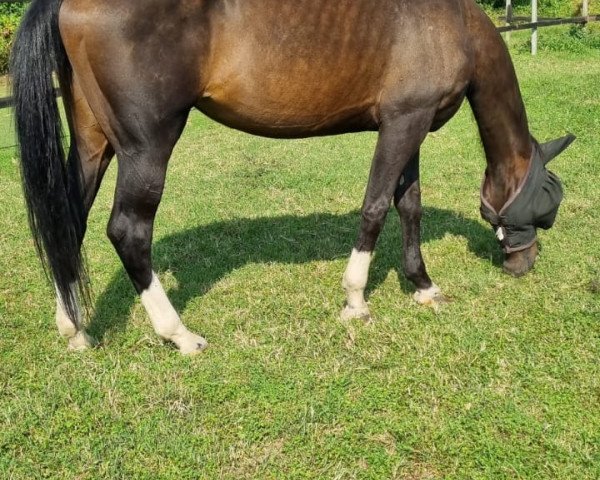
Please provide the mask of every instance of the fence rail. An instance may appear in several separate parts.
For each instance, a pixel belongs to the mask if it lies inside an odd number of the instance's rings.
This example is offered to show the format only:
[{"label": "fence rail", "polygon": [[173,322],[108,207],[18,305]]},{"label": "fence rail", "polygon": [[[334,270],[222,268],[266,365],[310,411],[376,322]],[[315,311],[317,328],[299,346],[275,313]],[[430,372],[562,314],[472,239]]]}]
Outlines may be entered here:
[{"label": "fence rail", "polygon": [[[0,98],[0,110],[8,107],[12,106],[13,102],[13,97],[9,96],[9,97]],[[60,88],[56,88],[55,87],[54,92],[57,97],[61,96]]]},{"label": "fence rail", "polygon": [[[497,28],[499,32],[507,32],[521,30],[528,30],[536,28],[568,24],[585,24],[596,21],[600,21],[600,15],[590,15],[592,16],[565,18],[556,18],[540,19],[536,22],[533,22],[501,26]],[[513,19],[521,19],[530,20],[530,17],[513,17]]]},{"label": "fence rail", "polygon": [[6,108],[12,105],[12,97],[7,97],[3,98],[0,98],[0,109]]}]

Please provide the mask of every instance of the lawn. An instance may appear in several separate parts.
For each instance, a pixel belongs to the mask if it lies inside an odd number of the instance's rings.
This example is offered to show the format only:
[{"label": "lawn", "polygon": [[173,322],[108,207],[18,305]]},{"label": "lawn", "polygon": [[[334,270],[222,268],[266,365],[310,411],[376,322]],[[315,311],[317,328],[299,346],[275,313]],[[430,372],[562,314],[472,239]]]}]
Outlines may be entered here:
[{"label": "lawn", "polygon": [[357,232],[360,208],[376,137],[373,133],[294,141],[267,140],[231,131],[194,113],[172,159],[165,195],[156,223],[154,261],[171,299],[188,325],[209,339],[209,350],[189,359],[158,340],[105,234],[115,181],[115,165],[111,166],[93,210],[85,244],[97,307],[88,327],[103,347],[82,353],[69,353],[54,327],[54,296],[37,263],[26,224],[7,109],[0,111],[0,475],[7,479],[57,478],[238,479],[598,479],[600,471],[600,53],[572,54],[543,52],[536,59],[522,53],[515,56],[532,130],[539,140],[548,140],[573,131],[579,140],[551,165],[564,181],[566,196],[555,229],[540,234],[542,253],[533,273],[520,280],[501,273],[501,257],[492,230],[480,219],[478,191],[485,164],[471,112],[465,107],[445,128],[427,138],[422,156],[424,254],[431,276],[454,301],[437,313],[412,302],[412,288],[399,271],[400,233],[396,214],[391,211],[372,268],[368,289],[374,321],[342,323],[338,317],[344,298],[340,281]]},{"label": "lawn", "polygon": [[10,93],[10,91],[8,78],[9,77],[0,75],[0,98],[7,97]]}]

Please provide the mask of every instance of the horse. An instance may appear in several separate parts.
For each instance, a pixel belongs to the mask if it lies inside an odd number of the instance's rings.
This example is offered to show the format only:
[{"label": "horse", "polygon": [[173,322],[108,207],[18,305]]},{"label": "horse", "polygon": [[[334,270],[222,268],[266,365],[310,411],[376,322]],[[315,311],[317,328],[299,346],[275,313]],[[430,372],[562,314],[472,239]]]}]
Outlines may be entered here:
[{"label": "horse", "polygon": [[[175,344],[183,355],[204,350],[207,340],[185,328],[152,268],[151,251],[154,218],[161,199],[169,158],[193,108],[222,124],[255,135],[284,139],[374,131],[379,135],[362,208],[358,235],[342,280],[346,298],[342,319],[369,318],[370,312],[364,294],[372,255],[391,203],[399,213],[402,229],[402,264],[405,276],[416,286],[414,297],[419,304],[438,306],[446,299],[427,272],[420,248],[421,196],[419,177],[419,149],[428,133],[439,129],[452,118],[466,98],[470,104],[480,133],[487,164],[481,189],[481,213],[492,226],[505,253],[504,270],[518,277],[531,269],[538,255],[537,229],[552,227],[563,194],[559,179],[544,166],[575,139],[570,135],[542,145],[530,134],[526,112],[509,52],[489,17],[471,0],[136,0],[33,0],[20,28],[13,48],[12,69],[15,116],[24,194],[36,249],[56,289],[58,330],[73,350],[94,345],[83,326],[83,317],[89,305],[86,270],[81,252],[88,214],[106,170],[115,155],[118,160],[117,184],[107,232],[159,336]],[[58,75],[71,139],[68,148],[62,144],[59,110],[53,84],[53,71]]]}]

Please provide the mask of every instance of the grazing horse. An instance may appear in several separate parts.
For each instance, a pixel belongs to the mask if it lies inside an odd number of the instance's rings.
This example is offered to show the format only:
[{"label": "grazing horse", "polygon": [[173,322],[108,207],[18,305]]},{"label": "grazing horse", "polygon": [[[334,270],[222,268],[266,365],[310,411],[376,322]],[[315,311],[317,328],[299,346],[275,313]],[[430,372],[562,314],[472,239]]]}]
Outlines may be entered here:
[{"label": "grazing horse", "polygon": [[[295,138],[365,131],[380,132],[364,201],[358,237],[343,278],[346,300],[342,318],[369,317],[364,295],[372,253],[391,203],[396,207],[402,224],[404,273],[416,286],[415,300],[423,304],[438,304],[444,298],[427,273],[420,248],[421,193],[419,183],[419,148],[428,133],[444,126],[467,98],[475,114],[488,164],[482,188],[482,215],[493,225],[506,255],[504,269],[518,276],[531,269],[537,254],[536,228],[551,226],[562,197],[560,182],[544,165],[573,141],[571,136],[540,146],[531,135],[515,72],[509,54],[493,24],[472,0],[34,0],[25,17],[14,46],[12,71],[22,175],[30,223],[38,251],[57,288],[57,326],[72,348],[84,348],[92,343],[83,330],[81,302],[85,303],[85,270],[80,254],[88,214],[112,156],[118,157],[118,178],[108,234],[148,313],[157,334],[176,344],[184,355],[201,351],[207,342],[184,327],[152,269],[151,247],[154,218],[162,195],[169,158],[193,107],[225,125],[250,133],[275,138]],[[52,82],[53,71],[58,73],[71,137],[68,153],[62,147],[60,118]]]}]

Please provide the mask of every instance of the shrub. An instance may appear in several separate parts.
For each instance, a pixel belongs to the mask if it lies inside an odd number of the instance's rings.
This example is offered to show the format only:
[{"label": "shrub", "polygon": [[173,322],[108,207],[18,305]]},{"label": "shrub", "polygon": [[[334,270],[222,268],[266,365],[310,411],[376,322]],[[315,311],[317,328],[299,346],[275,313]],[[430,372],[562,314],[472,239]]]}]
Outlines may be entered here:
[{"label": "shrub", "polygon": [[7,73],[8,69],[11,48],[14,40],[14,36],[21,19],[25,6],[24,4],[0,4],[0,74]]},{"label": "shrub", "polygon": [[21,16],[27,7],[26,3],[2,3],[0,6],[0,16],[5,15],[17,15]]},{"label": "shrub", "polygon": [[540,49],[550,51],[584,52],[589,49],[600,49],[600,30],[596,24],[590,24],[587,26],[573,25],[565,29],[559,30],[552,35],[548,35],[540,44]]}]

